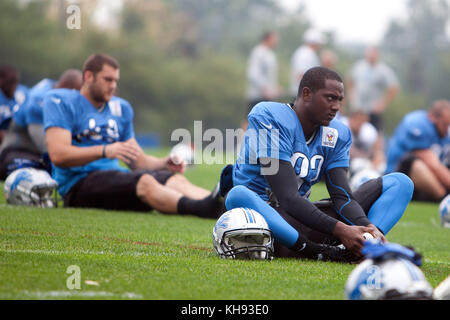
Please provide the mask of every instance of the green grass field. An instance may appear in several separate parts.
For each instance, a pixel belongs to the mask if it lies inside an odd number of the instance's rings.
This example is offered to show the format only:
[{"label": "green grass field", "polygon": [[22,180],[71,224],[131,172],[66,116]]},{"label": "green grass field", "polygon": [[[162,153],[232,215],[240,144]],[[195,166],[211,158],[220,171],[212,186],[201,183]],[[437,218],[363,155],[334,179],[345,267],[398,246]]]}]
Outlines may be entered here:
[{"label": "green grass field", "polygon": [[[355,265],[287,259],[276,259],[272,261],[242,261],[222,260],[215,256],[212,246],[212,231],[215,221],[191,216],[167,216],[154,211],[149,213],[119,212],[59,208],[50,210],[34,208],[7,206],[0,191],[0,299],[193,299],[227,300],[232,299],[332,299],[344,299],[344,283]],[[423,271],[427,279],[434,287],[450,274],[450,230],[441,228],[437,213],[437,205],[421,203],[411,203],[400,222],[388,236],[388,240],[406,245],[412,245],[424,255]],[[211,190],[217,181],[222,165],[205,166],[190,169],[186,174],[191,181]],[[69,266],[79,266],[82,288],[71,290],[66,285],[71,274],[66,272]],[[319,184],[313,190],[313,201],[326,195],[325,186]]]}]

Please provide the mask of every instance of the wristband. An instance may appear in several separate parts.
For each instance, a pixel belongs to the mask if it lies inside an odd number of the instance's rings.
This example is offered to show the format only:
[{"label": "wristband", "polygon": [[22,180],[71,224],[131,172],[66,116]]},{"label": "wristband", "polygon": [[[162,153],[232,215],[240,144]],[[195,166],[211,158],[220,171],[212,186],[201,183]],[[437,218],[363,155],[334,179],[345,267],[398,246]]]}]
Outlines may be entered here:
[{"label": "wristband", "polygon": [[103,145],[102,158],[106,158],[106,151],[105,153],[106,149],[106,144]]}]

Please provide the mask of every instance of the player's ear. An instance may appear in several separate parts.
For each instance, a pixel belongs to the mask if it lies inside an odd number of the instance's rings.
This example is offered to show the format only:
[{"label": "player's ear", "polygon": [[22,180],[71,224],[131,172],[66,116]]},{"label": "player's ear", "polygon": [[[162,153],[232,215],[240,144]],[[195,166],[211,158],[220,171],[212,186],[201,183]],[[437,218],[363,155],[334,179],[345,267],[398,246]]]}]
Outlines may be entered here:
[{"label": "player's ear", "polygon": [[313,94],[310,88],[306,87],[303,87],[302,90],[302,96],[303,100],[308,101],[310,101],[312,98],[312,94]]},{"label": "player's ear", "polygon": [[83,74],[83,82],[87,82],[91,81],[94,77],[94,75],[90,70],[86,70]]}]

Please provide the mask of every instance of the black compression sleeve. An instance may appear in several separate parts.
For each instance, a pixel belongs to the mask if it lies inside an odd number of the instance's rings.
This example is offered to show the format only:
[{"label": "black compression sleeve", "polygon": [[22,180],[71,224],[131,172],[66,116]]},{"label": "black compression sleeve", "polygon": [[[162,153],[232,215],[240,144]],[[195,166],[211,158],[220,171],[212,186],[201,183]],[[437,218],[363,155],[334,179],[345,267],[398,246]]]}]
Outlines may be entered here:
[{"label": "black compression sleeve", "polygon": [[366,226],[371,223],[368,219],[364,211],[357,201],[353,197],[351,189],[348,183],[347,172],[347,168],[335,168],[326,172],[326,184],[332,201],[336,211],[342,218],[345,221],[349,224],[354,225]]},{"label": "black compression sleeve", "polygon": [[307,199],[300,196],[298,192],[298,187],[297,178],[290,162],[274,159],[264,159],[271,161],[271,167],[273,165],[273,161],[278,161],[279,167],[277,174],[271,175],[266,175],[265,177],[268,182],[282,209],[301,223],[315,230],[328,234],[332,234],[335,226],[338,221],[324,213],[320,210]]}]

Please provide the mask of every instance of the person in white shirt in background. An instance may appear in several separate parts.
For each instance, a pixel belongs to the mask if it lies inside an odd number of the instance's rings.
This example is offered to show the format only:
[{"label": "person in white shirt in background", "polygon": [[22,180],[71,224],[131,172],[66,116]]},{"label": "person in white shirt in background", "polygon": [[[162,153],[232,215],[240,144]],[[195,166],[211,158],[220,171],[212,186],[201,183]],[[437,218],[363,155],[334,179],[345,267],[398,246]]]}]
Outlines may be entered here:
[{"label": "person in white shirt in background", "polygon": [[[247,115],[256,104],[262,101],[274,100],[280,97],[284,93],[278,82],[278,62],[274,51],[279,42],[279,35],[273,31],[266,31],[263,35],[259,44],[252,49],[248,62],[246,76],[247,74],[247,80],[246,97],[248,105],[247,114],[245,115],[245,119]],[[244,121],[241,128],[245,130],[247,127],[247,120]]]},{"label": "person in white shirt in background", "polygon": [[326,41],[325,37],[323,33],[316,29],[310,29],[305,32],[304,37],[304,44],[297,48],[292,56],[291,61],[290,93],[289,91],[290,96],[294,98],[297,96],[299,84],[302,78],[304,73],[309,69],[313,67],[320,66],[321,64],[320,58],[318,54],[319,51]]},{"label": "person in white shirt in background", "polygon": [[352,68],[347,78],[346,86],[349,94],[349,109],[347,112],[354,110],[361,110],[365,112],[369,115],[369,120],[376,128],[379,132],[383,130],[383,123],[382,119],[383,113],[388,107],[399,92],[399,81],[392,69],[380,60],[380,53],[377,47],[372,46],[366,49],[364,58],[356,62]]}]

